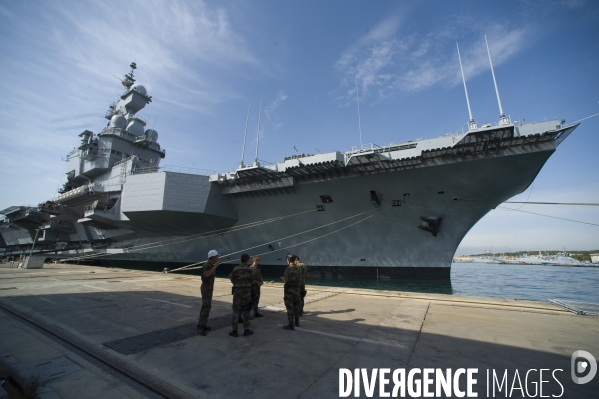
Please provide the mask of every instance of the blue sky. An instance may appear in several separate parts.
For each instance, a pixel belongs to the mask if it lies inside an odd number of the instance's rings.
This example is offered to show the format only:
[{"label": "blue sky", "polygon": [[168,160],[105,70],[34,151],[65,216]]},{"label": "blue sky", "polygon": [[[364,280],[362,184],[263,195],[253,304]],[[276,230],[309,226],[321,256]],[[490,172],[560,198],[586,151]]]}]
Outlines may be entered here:
[{"label": "blue sky", "polygon": [[[0,2],[0,160],[1,180],[0,209],[19,204],[35,204],[54,197],[63,180],[64,157],[79,141],[78,134],[85,129],[97,132],[106,122],[102,115],[123,90],[116,78],[127,72],[131,60],[137,63],[136,77],[154,99],[141,113],[159,133],[159,142],[166,151],[165,165],[224,171],[233,170],[240,161],[247,108],[251,104],[246,162],[253,161],[259,102],[263,100],[259,159],[275,163],[295,153],[294,146],[302,153],[345,151],[359,144],[355,89],[359,86],[363,142],[381,145],[442,135],[457,130],[469,120],[454,43],[459,41],[474,117],[480,123],[495,122],[499,115],[483,38],[488,37],[504,110],[512,119],[532,121],[556,118],[574,121],[599,112],[599,3],[594,1],[323,1],[109,1],[87,2]],[[496,208],[480,221],[464,239],[457,254],[533,249],[599,249],[599,226],[586,225]],[[539,174],[532,188],[512,200],[560,202],[599,202],[599,117],[585,121],[558,149]],[[599,224],[599,207],[525,205],[520,210]]]}]

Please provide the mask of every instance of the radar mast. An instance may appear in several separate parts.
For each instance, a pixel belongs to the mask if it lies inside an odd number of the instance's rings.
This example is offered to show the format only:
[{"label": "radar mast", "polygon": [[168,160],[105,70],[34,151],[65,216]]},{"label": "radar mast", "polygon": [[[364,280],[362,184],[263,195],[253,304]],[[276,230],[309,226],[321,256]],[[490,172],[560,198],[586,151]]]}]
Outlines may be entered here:
[{"label": "radar mast", "polygon": [[121,83],[124,86],[128,89],[132,88],[131,87],[135,82],[134,75],[134,71],[137,67],[135,62],[130,63],[131,71],[127,74],[125,74],[123,79]]}]

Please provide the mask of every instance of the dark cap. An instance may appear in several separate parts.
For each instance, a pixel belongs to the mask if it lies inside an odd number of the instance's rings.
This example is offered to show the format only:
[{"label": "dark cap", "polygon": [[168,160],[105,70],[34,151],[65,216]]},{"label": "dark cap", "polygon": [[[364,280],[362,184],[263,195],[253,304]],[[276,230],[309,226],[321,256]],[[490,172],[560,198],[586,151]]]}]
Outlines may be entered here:
[{"label": "dark cap", "polygon": [[295,257],[297,256],[291,253],[288,253],[287,256],[287,260],[293,262],[295,261],[297,257]]}]

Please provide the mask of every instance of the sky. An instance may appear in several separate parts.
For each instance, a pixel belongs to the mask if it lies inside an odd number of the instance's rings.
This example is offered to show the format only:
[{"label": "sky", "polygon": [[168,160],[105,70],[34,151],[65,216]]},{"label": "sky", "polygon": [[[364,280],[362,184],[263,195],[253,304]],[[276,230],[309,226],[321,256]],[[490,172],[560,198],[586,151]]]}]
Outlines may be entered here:
[{"label": "sky", "polygon": [[[455,44],[459,43],[474,119],[480,124],[498,121],[499,112],[485,46],[487,35],[504,111],[513,120],[539,121],[557,118],[571,122],[599,113],[599,2],[590,0],[494,1],[359,1],[355,0],[305,1],[104,1],[0,1],[0,210],[15,205],[34,205],[54,197],[64,181],[65,155],[81,141],[77,135],[87,128],[96,133],[106,124],[104,112],[124,92],[119,80],[136,61],[135,77],[154,99],[140,114],[159,133],[159,142],[167,155],[160,165],[222,172],[234,170],[240,162],[247,114],[250,106],[246,164],[254,161],[259,109],[261,103],[259,160],[275,163],[295,153],[346,151],[360,144],[356,90],[360,98],[361,141],[381,145],[435,137],[459,130],[469,119]],[[599,249],[599,207],[505,204],[486,215],[465,237],[456,254],[563,249],[570,251]],[[585,120],[550,158],[530,188],[511,201],[599,203],[599,117]]]}]

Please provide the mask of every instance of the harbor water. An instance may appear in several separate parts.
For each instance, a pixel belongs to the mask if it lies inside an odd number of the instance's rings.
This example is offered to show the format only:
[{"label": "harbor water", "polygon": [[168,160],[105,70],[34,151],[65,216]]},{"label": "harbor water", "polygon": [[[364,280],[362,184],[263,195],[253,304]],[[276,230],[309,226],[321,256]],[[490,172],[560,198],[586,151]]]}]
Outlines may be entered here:
[{"label": "harbor water", "polygon": [[[417,292],[517,299],[547,301],[554,298],[595,303],[599,303],[599,267],[580,267],[528,265],[489,264],[483,263],[452,263],[451,281],[428,281],[392,280],[386,279],[374,280],[350,279],[330,277],[309,277],[307,284],[315,285],[362,288],[381,290]],[[270,280],[275,280],[276,276],[264,276]]]},{"label": "harbor water", "polygon": [[[310,276],[307,280],[307,285],[359,288],[379,290],[415,292],[439,294],[502,298],[543,301],[551,299],[560,299],[595,303],[599,303],[599,267],[550,266],[546,265],[521,265],[454,262],[451,268],[451,281],[441,281],[384,279],[360,279],[354,278]],[[157,271],[155,267],[145,267],[141,264],[131,264],[123,263],[120,268]],[[280,282],[281,274],[263,274],[264,281]],[[228,273],[223,270],[217,270],[217,277],[227,278]],[[199,270],[174,273],[200,275]]]}]

